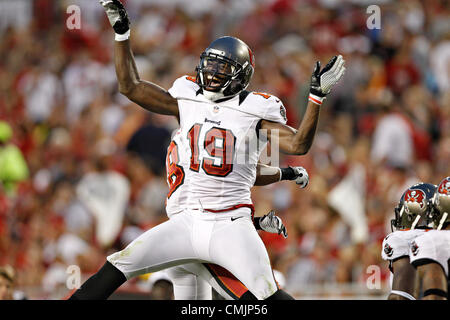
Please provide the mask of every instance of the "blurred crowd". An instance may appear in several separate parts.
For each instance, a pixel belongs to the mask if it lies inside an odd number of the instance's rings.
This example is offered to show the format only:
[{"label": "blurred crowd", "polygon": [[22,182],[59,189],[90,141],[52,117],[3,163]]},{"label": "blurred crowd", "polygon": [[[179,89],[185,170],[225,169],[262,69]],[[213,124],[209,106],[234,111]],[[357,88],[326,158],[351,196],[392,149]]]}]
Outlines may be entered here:
[{"label": "blurred crowd", "polygon": [[[288,124],[298,128],[306,107],[310,76],[316,59],[325,64],[336,52],[343,55],[347,65],[346,73],[322,107],[318,129],[311,151],[304,157],[281,156],[281,166],[300,165],[308,170],[311,184],[302,190],[290,181],[252,189],[257,215],[262,215],[274,208],[287,227],[289,238],[261,232],[273,265],[284,277],[285,289],[298,298],[309,293],[303,290],[311,286],[365,284],[370,275],[368,266],[380,266],[382,285],[388,285],[389,277],[387,266],[381,259],[381,241],[389,231],[393,208],[406,188],[419,181],[437,183],[450,173],[450,34],[449,3],[444,0],[369,1],[381,7],[381,29],[367,28],[367,1],[310,0],[232,0],[160,1],[126,0],[125,4],[132,22],[131,42],[141,77],[168,89],[176,78],[185,74],[193,75],[201,53],[217,36],[232,35],[244,40],[255,53],[256,70],[249,90],[272,93],[282,99],[287,110]],[[167,219],[164,208],[167,188],[165,173],[165,154],[171,134],[178,124],[173,118],[148,113],[119,94],[113,61],[113,32],[101,6],[93,0],[54,1],[50,0],[0,0],[0,120],[3,126],[0,131],[0,266],[12,266],[15,271],[15,287],[20,288],[41,288],[29,298],[54,298],[55,289],[62,286],[66,295],[67,266],[78,265],[84,277],[89,276],[102,265],[107,255],[122,248],[145,230]],[[24,160],[18,174],[4,174],[15,169],[2,167],[2,151],[15,146],[16,157]],[[66,8],[74,4],[81,8],[81,28],[70,30],[66,23],[73,13]],[[135,280],[143,289],[147,277]]]}]

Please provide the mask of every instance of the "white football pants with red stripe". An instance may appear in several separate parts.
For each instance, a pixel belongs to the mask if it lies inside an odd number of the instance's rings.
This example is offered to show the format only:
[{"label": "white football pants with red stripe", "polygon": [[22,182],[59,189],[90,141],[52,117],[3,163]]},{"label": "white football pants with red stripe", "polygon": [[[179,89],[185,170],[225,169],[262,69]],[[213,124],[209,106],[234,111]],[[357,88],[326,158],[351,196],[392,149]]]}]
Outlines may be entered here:
[{"label": "white football pants with red stripe", "polygon": [[250,208],[243,207],[235,210],[218,213],[205,212],[198,210],[187,210],[175,215],[169,220],[148,230],[129,244],[126,248],[107,257],[107,260],[120,270],[127,279],[143,274],[157,271],[178,265],[195,262],[217,264],[230,272],[238,279],[259,299],[264,299],[275,293],[278,289],[272,271],[267,251],[252,222]]}]

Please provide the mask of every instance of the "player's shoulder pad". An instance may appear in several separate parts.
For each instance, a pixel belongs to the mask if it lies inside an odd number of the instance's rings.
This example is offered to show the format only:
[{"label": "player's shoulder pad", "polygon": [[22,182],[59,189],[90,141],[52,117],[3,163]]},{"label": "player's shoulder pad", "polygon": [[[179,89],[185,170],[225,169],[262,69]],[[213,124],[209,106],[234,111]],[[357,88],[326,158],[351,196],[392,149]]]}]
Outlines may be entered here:
[{"label": "player's shoulder pad", "polygon": [[431,230],[426,232],[422,235],[414,239],[410,244],[410,258],[411,262],[422,259],[426,259],[437,260],[436,254],[439,244],[439,234],[435,232],[438,230]]},{"label": "player's shoulder pad", "polygon": [[199,89],[200,88],[196,82],[196,78],[192,76],[186,75],[185,75],[175,80],[172,86],[168,91],[170,95],[174,98],[186,97],[191,98],[195,97]]},{"label": "player's shoulder pad", "polygon": [[408,256],[409,244],[408,238],[406,237],[404,231],[395,231],[386,236],[383,241],[382,246],[382,250],[381,255],[384,260],[393,260],[402,256]]},{"label": "player's shoulder pad", "polygon": [[260,115],[262,119],[281,123],[286,124],[287,120],[286,114],[286,110],[281,100],[277,97],[273,95],[265,93],[257,92],[250,92],[246,98],[243,104],[248,104],[255,108],[255,112],[256,112]]}]

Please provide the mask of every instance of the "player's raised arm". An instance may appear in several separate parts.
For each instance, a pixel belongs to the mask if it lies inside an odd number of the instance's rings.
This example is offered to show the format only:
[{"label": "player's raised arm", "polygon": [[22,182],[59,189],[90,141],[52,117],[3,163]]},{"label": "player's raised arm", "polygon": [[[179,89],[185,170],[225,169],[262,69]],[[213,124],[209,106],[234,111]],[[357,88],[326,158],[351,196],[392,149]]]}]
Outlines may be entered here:
[{"label": "player's raised arm", "polygon": [[261,128],[267,130],[269,140],[277,139],[280,151],[288,154],[301,155],[306,154],[309,150],[312,144],[315,134],[319,118],[320,106],[327,95],[345,72],[344,60],[340,54],[339,56],[334,56],[322,70],[320,70],[320,63],[318,60],[311,78],[309,101],[305,114],[299,127],[297,130],[289,126],[280,123],[264,120],[261,123]]},{"label": "player's raised arm", "polygon": [[168,91],[155,84],[140,79],[135,62],[129,39],[130,33],[130,22],[126,11],[122,3],[118,0],[100,0],[100,4],[104,7],[108,18],[115,32],[115,64],[119,87],[119,91],[132,101],[144,108],[155,113],[178,116],[178,107],[177,100],[170,95]]}]

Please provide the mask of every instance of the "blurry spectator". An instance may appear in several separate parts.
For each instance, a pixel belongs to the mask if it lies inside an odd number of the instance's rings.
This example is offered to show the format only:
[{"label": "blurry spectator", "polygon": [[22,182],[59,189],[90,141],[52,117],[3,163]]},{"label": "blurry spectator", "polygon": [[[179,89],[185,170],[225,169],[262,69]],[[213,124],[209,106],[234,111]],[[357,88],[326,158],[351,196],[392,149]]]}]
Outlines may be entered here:
[{"label": "blurry spectator", "polygon": [[376,126],[373,138],[373,143],[371,153],[372,158],[375,162],[392,166],[405,167],[409,167],[412,163],[414,159],[414,150],[413,139],[411,129],[409,124],[401,113],[394,110],[389,104],[382,106],[382,113]]},{"label": "blurry spectator", "polygon": [[6,266],[4,267],[0,267],[0,300],[13,300],[14,282],[14,271],[11,266]]},{"label": "blurry spectator", "polygon": [[153,273],[151,273],[148,279],[148,281],[150,292],[150,300],[174,300],[173,290],[173,286],[172,282],[165,272],[164,270]]},{"label": "blurry spectator", "polygon": [[[167,148],[171,138],[170,131],[163,127],[160,127],[151,122],[138,129],[127,144],[127,151],[135,153],[140,156],[149,169],[160,175],[165,168],[165,163]],[[147,147],[151,144],[152,148]]]},{"label": "blurry spectator", "polygon": [[450,31],[447,31],[447,39],[441,42],[438,42],[432,50],[430,54],[430,65],[432,69],[438,85],[440,93],[448,92],[450,88]]},{"label": "blurry spectator", "polygon": [[[260,233],[275,267],[286,275],[286,286],[301,295],[317,284],[338,284],[345,287],[363,284],[366,266],[377,264],[387,271],[380,258],[379,245],[389,229],[394,206],[406,187],[421,180],[436,183],[449,174],[450,150],[449,35],[448,0],[375,1],[382,9],[381,30],[367,30],[367,1],[225,0],[152,0],[134,0],[125,2],[132,21],[133,49],[142,79],[149,79],[168,89],[176,78],[185,74],[193,75],[200,54],[214,38],[225,35],[235,35],[250,45],[256,57],[256,68],[249,91],[258,88],[279,97],[286,106],[289,125],[296,127],[303,116],[311,68],[316,60],[326,61],[335,53],[343,54],[348,65],[346,74],[322,110],[313,146],[308,154],[300,158],[280,155],[281,165],[303,165],[310,173],[310,185],[303,191],[287,182],[252,189],[252,198],[258,213],[275,208],[287,226],[289,238]],[[98,268],[99,262],[113,249],[121,249],[149,227],[165,219],[164,198],[168,191],[165,174],[165,158],[171,132],[179,125],[175,119],[147,112],[118,93],[113,57],[113,38],[103,8],[94,0],[53,1],[49,0],[0,0],[0,169],[0,264],[11,264],[17,272],[16,286],[29,289],[38,286],[31,297],[58,298],[58,288],[67,293],[65,272],[69,264],[79,265],[85,277]],[[63,29],[68,3],[81,7],[82,30]]]},{"label": "blurry spectator", "polygon": [[317,239],[312,250],[310,255],[299,259],[289,268],[286,279],[286,290],[295,294],[301,291],[302,287],[315,284],[319,285],[321,284],[330,283],[334,281],[336,267],[336,263],[331,256],[330,247],[323,239]]},{"label": "blurry spectator", "polygon": [[89,210],[95,218],[96,231],[95,234],[96,239],[101,246],[108,247],[115,241],[122,227],[123,218],[128,204],[130,193],[130,184],[126,177],[119,173],[110,169],[107,163],[107,157],[103,156],[96,160],[95,165],[92,170],[86,173],[77,186],[77,195],[81,201]]},{"label": "blurry spectator", "polygon": [[56,75],[49,71],[47,71],[40,66],[38,66],[29,71],[22,79],[18,89],[22,91],[25,98],[25,108],[28,115],[32,121],[40,123],[48,119],[56,106],[60,103],[63,96],[62,87],[59,80]]},{"label": "blurry spectator", "polygon": [[8,194],[13,195],[15,192],[17,183],[21,182],[28,178],[29,174],[28,168],[22,153],[18,147],[11,143],[8,143],[12,137],[13,133],[10,125],[4,121],[0,121],[0,185]]}]

